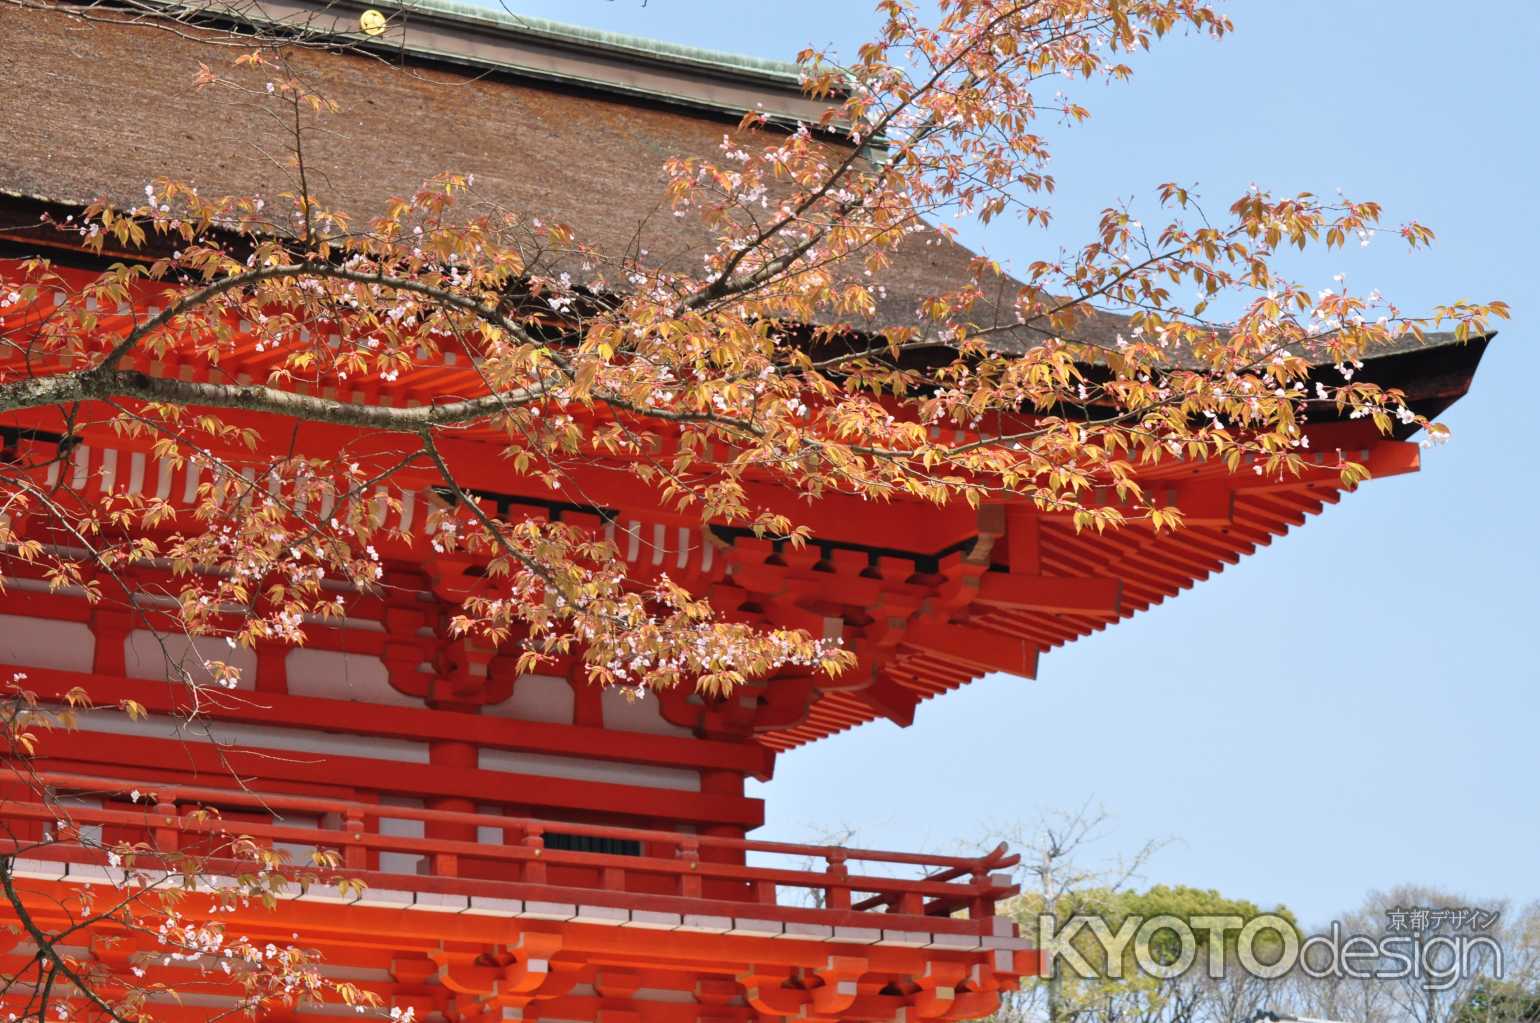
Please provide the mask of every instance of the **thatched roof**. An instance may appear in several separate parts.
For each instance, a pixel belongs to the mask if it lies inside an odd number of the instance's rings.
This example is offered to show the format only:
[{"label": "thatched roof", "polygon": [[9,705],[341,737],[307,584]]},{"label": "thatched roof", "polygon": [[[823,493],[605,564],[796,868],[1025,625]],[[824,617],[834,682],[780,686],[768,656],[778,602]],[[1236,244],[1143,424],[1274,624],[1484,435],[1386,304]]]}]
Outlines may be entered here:
[{"label": "thatched roof", "polygon": [[[802,94],[794,66],[594,32],[433,0],[380,5],[390,18],[384,35],[371,38],[358,33],[360,0],[241,0],[240,20],[304,27],[307,38],[346,43],[344,47],[295,47],[290,57],[309,85],[340,105],[340,112],[317,119],[304,139],[309,183],[324,204],[364,216],[442,171],[475,175],[475,201],[573,226],[580,239],[614,254],[641,247],[655,262],[695,265],[710,239],[692,218],[674,218],[663,202],[663,164],[673,156],[714,156],[746,108],[762,109],[784,121],[812,115],[819,105]],[[123,205],[141,202],[145,185],[159,176],[190,180],[207,194],[274,194],[293,189],[291,126],[261,94],[262,76],[250,79],[255,93],[193,86],[201,64],[228,72],[237,53],[229,34],[121,8],[61,5],[50,9],[0,8],[0,118],[9,136],[0,148],[0,196],[78,206],[103,197]],[[907,237],[884,276],[877,315],[857,328],[913,324],[922,298],[968,279],[972,253],[932,230]],[[1002,276],[972,317],[980,325],[1011,321],[1016,282]],[[1086,330],[1110,340],[1121,318],[1105,314]],[[1452,337],[1396,345],[1396,352],[1448,346]],[[1476,358],[1455,357],[1467,382]],[[1035,336],[1025,331],[1001,341],[1031,344]]]},{"label": "thatched roof", "polygon": [[[581,239],[617,254],[637,244],[655,258],[697,262],[707,238],[693,219],[674,218],[663,204],[662,166],[671,156],[715,156],[725,133],[735,131],[737,118],[721,102],[764,95],[785,103],[802,103],[793,84],[751,64],[752,88],[707,83],[713,104],[625,88],[547,80],[522,72],[479,72],[445,60],[406,59],[404,69],[377,55],[298,49],[292,57],[311,85],[339,104],[340,112],[322,117],[304,141],[310,185],[326,204],[358,214],[377,211],[391,195],[410,194],[424,179],[441,172],[474,174],[477,201],[572,225]],[[81,17],[79,9],[23,10],[0,9],[0,118],[9,136],[0,151],[0,193],[77,205],[103,197],[124,204],[142,202],[145,185],[159,176],[190,180],[206,194],[275,194],[292,188],[290,128],[263,98],[216,86],[197,91],[192,84],[201,63],[227,71],[236,53],[213,33],[143,24],[111,24]],[[941,284],[965,281],[971,253],[935,233],[907,239],[883,281],[886,296],[877,319],[887,324],[912,321],[918,300]]]}]

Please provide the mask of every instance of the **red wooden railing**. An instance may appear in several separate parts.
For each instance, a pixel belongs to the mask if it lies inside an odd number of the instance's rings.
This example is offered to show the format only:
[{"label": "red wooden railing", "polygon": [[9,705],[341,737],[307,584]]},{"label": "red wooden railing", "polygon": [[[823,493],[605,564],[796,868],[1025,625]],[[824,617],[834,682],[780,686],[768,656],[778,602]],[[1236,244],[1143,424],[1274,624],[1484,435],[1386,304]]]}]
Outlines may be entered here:
[{"label": "red wooden railing", "polygon": [[[347,801],[285,794],[171,784],[160,786],[73,774],[42,774],[37,781],[71,800],[63,821],[59,804],[30,794],[0,803],[0,813],[16,835],[59,832],[24,855],[88,862],[102,858],[91,846],[144,840],[157,852],[208,853],[213,856],[239,835],[260,844],[335,850],[343,868],[323,874],[359,878],[378,890],[558,899],[569,903],[653,907],[669,912],[712,913],[773,919],[820,920],[873,927],[975,934],[993,933],[996,902],[1017,890],[1003,871],[1019,861],[1002,845],[980,857],[942,856],[778,842]],[[547,847],[545,835],[555,833],[638,843],[640,856]],[[418,873],[381,870],[380,856],[389,853],[419,857]],[[421,822],[425,837],[384,833],[384,820]],[[772,866],[747,862],[752,855],[822,864],[818,869]],[[464,837],[487,827],[502,830],[502,842],[483,842]],[[83,843],[77,840],[84,829],[100,829],[100,842]],[[285,815],[309,817],[315,824],[285,823]],[[904,868],[911,876],[889,876],[894,868]],[[22,838],[9,843],[13,849],[29,844]]]}]

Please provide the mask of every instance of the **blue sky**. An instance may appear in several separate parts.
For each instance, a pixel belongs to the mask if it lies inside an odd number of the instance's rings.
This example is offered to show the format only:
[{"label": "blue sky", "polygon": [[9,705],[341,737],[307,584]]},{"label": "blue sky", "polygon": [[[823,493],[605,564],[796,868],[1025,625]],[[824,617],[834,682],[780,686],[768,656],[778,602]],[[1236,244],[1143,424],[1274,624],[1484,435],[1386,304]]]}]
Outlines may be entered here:
[{"label": "blue sky", "polygon": [[[1327,287],[1338,271],[1411,307],[1462,297],[1507,299],[1515,315],[1483,362],[1472,393],[1446,417],[1454,440],[1426,454],[1422,473],[1372,483],[1286,538],[1160,608],[1043,658],[1036,682],[994,676],[924,707],[907,731],[881,723],[784,756],[769,786],[767,835],[793,839],[836,824],[856,827],[860,845],[941,850],[1056,809],[1102,804],[1115,818],[1098,851],[1110,858],[1152,839],[1173,838],[1145,871],[1149,882],[1189,883],[1293,910],[1318,923],[1357,905],[1369,889],[1422,881],[1483,898],[1540,899],[1540,673],[1535,602],[1540,556],[1531,525],[1540,497],[1532,392],[1540,367],[1533,341],[1537,191],[1540,6],[1526,0],[1459,5],[1419,0],[1254,0],[1227,5],[1238,32],[1221,43],[1180,40],[1160,46],[1130,85],[1085,88],[1078,94],[1094,113],[1087,126],[1056,134],[1057,227],[1049,234],[1001,221],[975,239],[996,257],[1020,263],[1087,235],[1098,210],[1118,196],[1147,196],[1159,181],[1195,182],[1219,206],[1253,182],[1282,191],[1335,189],[1384,202],[1390,220],[1418,218],[1439,232],[1436,248],[1411,257],[1386,236],[1369,249],[1310,258],[1301,270]],[[864,0],[781,0],[760,4],[662,0],[508,0],[515,12],[765,57],[788,58],[809,42],[852,50],[876,22]]]}]

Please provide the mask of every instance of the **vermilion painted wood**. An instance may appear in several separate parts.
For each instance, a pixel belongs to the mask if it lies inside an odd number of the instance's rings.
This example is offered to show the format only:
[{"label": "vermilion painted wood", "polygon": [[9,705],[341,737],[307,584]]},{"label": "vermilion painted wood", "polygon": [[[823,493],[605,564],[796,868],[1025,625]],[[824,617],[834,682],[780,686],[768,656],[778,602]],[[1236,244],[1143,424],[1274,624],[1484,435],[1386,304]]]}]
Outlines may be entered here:
[{"label": "vermilion painted wood", "polygon": [[[879,925],[890,929],[917,928],[917,920],[899,921],[891,910],[929,899],[925,930],[991,934],[994,901],[1016,891],[995,872],[1016,862],[1000,848],[981,858],[931,857],[902,853],[729,839],[655,831],[408,808],[190,786],[140,792],[121,780],[46,773],[38,780],[54,788],[99,799],[117,796],[118,805],[72,807],[71,828],[100,827],[106,844],[149,842],[147,848],[219,856],[200,839],[215,839],[221,844],[238,838],[339,851],[350,862],[356,849],[421,854],[450,867],[427,875],[338,870],[335,875],[365,878],[371,886],[404,891],[443,891],[689,913],[809,920],[862,918],[849,907],[848,892],[872,893],[863,907],[887,906]],[[749,890],[782,887],[842,893],[833,906],[808,916],[804,908],[773,903],[720,903],[685,896],[685,889],[676,887],[675,895],[638,894],[591,885],[550,887],[544,877],[560,866],[609,871],[628,877],[647,875],[749,883]],[[380,816],[436,823],[494,826],[504,829],[503,844],[391,836],[377,831]],[[591,836],[633,839],[666,855],[623,856],[545,848],[541,836],[552,829]],[[819,872],[704,860],[699,852],[707,847],[821,859],[830,865]],[[226,809],[243,805],[278,815],[311,814],[335,820],[335,827],[309,827],[227,819],[220,814],[191,816],[198,808]],[[7,802],[7,816],[36,841],[59,811],[20,791]],[[103,862],[100,852],[58,840],[26,856],[81,862]],[[851,861],[904,864],[929,870],[916,880],[849,872]],[[458,864],[474,860],[507,863],[517,868],[513,879],[459,878]],[[203,864],[205,873],[251,872],[251,866],[217,860]],[[982,916],[959,920],[947,916],[953,909],[987,907]],[[150,870],[160,861],[153,851],[135,865]],[[9,848],[26,848],[25,834]],[[152,806],[134,807],[139,798]]]},{"label": "vermilion painted wood", "polygon": [[[552,976],[568,978],[526,1008],[524,1018],[603,1020],[625,1005],[621,1018],[663,1023],[716,1019],[754,1023],[762,1018],[761,1010],[738,1000],[744,984],[796,990],[795,978],[816,976],[832,966],[828,946],[822,942],[645,930],[536,921],[511,934],[506,921],[490,917],[294,903],[285,903],[283,927],[300,927],[329,963],[372,974],[358,979],[359,987],[378,992],[397,1006],[413,1005],[420,1015],[456,1008],[440,979],[467,993],[485,988],[501,971],[478,969],[474,964],[479,949],[512,949],[523,935],[550,957]],[[847,947],[846,969],[860,970],[860,994],[838,1018],[887,1023],[908,1011],[910,1018],[945,1019],[969,1017],[990,1009],[974,997],[966,1014],[916,1012],[926,983],[965,981],[987,999],[1014,986],[1020,976],[1038,971],[1038,957],[1032,950],[1011,951],[1000,964],[992,954],[874,945]],[[288,941],[289,933],[274,926],[275,916],[239,906],[223,919],[256,940]],[[29,882],[25,886],[37,896],[37,917],[45,925],[67,925],[67,915],[59,908],[70,892],[67,885]],[[172,965],[166,975],[179,990],[199,989],[217,997],[235,992],[218,977],[197,979],[192,972]],[[206,1005],[164,1015],[174,1023],[192,1023],[208,1016]],[[596,989],[595,997],[570,993],[579,978]],[[197,895],[185,900],[186,913],[196,918],[202,907]],[[344,1009],[317,1010],[323,1018],[341,1020]],[[463,1002],[447,1018],[468,1021]],[[24,966],[18,957],[5,957],[0,964]],[[125,936],[124,954],[134,948],[132,936]]]},{"label": "vermilion painted wood", "polygon": [[[726,848],[741,851],[855,860],[903,864],[944,869],[950,878],[961,873],[1005,869],[1018,863],[1019,857],[1006,855],[1003,844],[985,855],[970,857],[871,850],[840,845],[813,845],[577,823],[554,823],[531,818],[321,799],[287,794],[169,782],[150,793],[121,778],[43,771],[36,776],[41,783],[79,795],[125,798],[135,803],[134,792],[147,802],[153,794],[157,802],[206,801],[223,807],[244,806],[270,811],[291,811],[318,814],[357,814],[370,819],[380,817],[428,822],[493,826],[526,830],[532,827],[555,828],[577,835],[693,844],[703,848]],[[148,808],[131,813],[132,821],[114,820],[118,823],[160,824],[160,811]],[[83,807],[82,812],[107,812]],[[316,835],[315,829],[304,829],[307,835]],[[564,855],[587,855],[557,851]]]},{"label": "vermilion painted wood", "polygon": [[[883,901],[869,903],[867,909],[810,908],[755,898],[690,897],[677,894],[606,888],[593,884],[571,884],[338,869],[318,872],[326,879],[355,878],[368,884],[367,891],[430,893],[522,900],[560,905],[597,906],[652,912],[885,930],[921,934],[992,935],[992,918],[962,919],[947,915],[954,909],[965,909],[980,895],[992,902],[1015,891],[1009,884],[980,888],[871,877],[853,877],[848,885],[831,884],[860,892],[878,891]],[[757,884],[824,891],[831,887],[830,877],[812,877],[799,872],[723,866],[710,874],[717,880],[751,880]],[[562,865],[584,869],[574,873],[586,879],[598,878],[599,854],[563,854],[547,849],[541,858],[549,870]],[[54,843],[34,857],[56,862],[102,863],[101,854],[66,843]],[[205,862],[209,874],[244,869],[250,874],[250,864],[211,858]],[[136,861],[140,869],[153,870],[159,860],[147,854]],[[0,852],[25,847],[11,839],[0,840]],[[102,811],[91,820],[111,818],[111,811]],[[895,910],[877,911],[876,906],[896,906]],[[257,840],[266,836],[259,833],[248,836]]]},{"label": "vermilion painted wood", "polygon": [[[867,930],[990,935],[993,901],[1009,889],[989,876],[1013,859],[932,857],[751,841],[741,836],[763,818],[760,802],[742,797],[743,777],[769,777],[775,753],[882,716],[907,725],[919,704],[994,668],[1031,675],[1042,653],[1154,605],[1262,546],[1339,497],[1335,452],[1365,462],[1376,476],[1416,470],[1416,446],[1382,440],[1364,421],[1310,426],[1318,466],[1284,481],[1177,460],[1139,470],[1149,494],[1185,513],[1187,529],[1158,537],[1140,523],[1110,534],[1077,533],[1068,519],[1015,501],[974,511],[959,504],[940,509],[902,496],[880,507],[836,493],[809,507],[761,472],[745,480],[749,500],[811,527],[820,545],[799,552],[724,530],[708,538],[697,520],[667,508],[612,455],[592,451],[560,491],[507,474],[494,431],[468,428],[440,445],[464,485],[510,501],[508,514],[606,528],[590,506],[618,515],[616,539],[638,581],[665,569],[734,622],[841,631],[861,665],[842,679],[781,678],[708,706],[673,692],[659,697],[661,715],[696,739],[606,730],[598,693],[576,686],[572,725],[520,722],[476,713],[476,699],[512,682],[490,655],[416,633],[477,585],[460,562],[436,557],[420,536],[377,542],[396,593],[432,593],[439,606],[351,594],[347,614],[364,628],[312,628],[314,648],[379,657],[402,692],[428,700],[418,661],[453,666],[475,652],[491,679],[428,701],[420,711],[289,695],[283,648],[257,647],[256,690],[212,711],[214,721],[416,741],[430,748],[430,764],[264,751],[218,755],[209,745],[123,735],[43,736],[44,766],[75,772],[61,787],[156,790],[160,813],[122,802],[77,811],[109,841],[142,837],[195,849],[218,834],[183,817],[191,802],[221,806],[227,829],[269,843],[340,846],[348,872],[377,890],[486,896],[607,907],[615,911],[713,915]],[[626,1006],[617,1023],[829,1018],[827,994],[841,977],[859,978],[859,992],[838,1018],[865,1021],[961,1019],[982,1014],[1037,961],[1031,952],[859,946],[833,956],[817,941],[714,935],[286,901],[275,916],[242,910],[230,922],[280,941],[299,930],[334,962],[381,972],[380,992],[456,1023],[480,1023],[485,1012],[592,1021]],[[16,665],[45,700],[83,684],[99,702],[134,698],[161,715],[177,711],[175,688],[123,678],[123,638],[133,623],[72,596],[17,589],[0,596],[0,612],[86,623],[98,642],[94,672],[82,675]],[[699,793],[482,771],[474,767],[479,748],[698,770]],[[224,418],[255,431],[271,450],[348,458],[381,469],[406,450],[401,437],[233,412]],[[104,405],[75,410],[86,498],[122,484],[125,465],[146,463],[151,447],[109,429]],[[444,339],[457,364],[417,368],[392,387],[324,382],[314,393],[402,404],[482,391],[463,347]],[[483,992],[480,959],[528,938],[548,949],[553,973],[537,1000],[516,1003]],[[619,857],[544,848],[549,830],[637,841],[643,855]],[[218,370],[235,381],[262,380],[275,356],[238,345]],[[129,364],[145,372],[208,377],[209,367],[136,355]],[[1,425],[63,432],[58,409],[7,415]],[[428,874],[394,874],[375,869],[386,852],[421,857]],[[134,567],[130,585],[173,592],[177,581],[162,569]],[[746,863],[754,854],[809,858],[823,869],[787,870]],[[425,496],[439,480],[419,467],[402,473],[398,484]],[[777,902],[779,888],[819,891],[822,909]],[[33,803],[10,823],[41,835],[50,814]],[[419,822],[423,838],[381,834],[384,818]],[[254,777],[256,797],[227,786],[230,762]],[[129,327],[128,316],[105,309],[102,342]],[[49,313],[42,307],[5,312],[6,327]],[[471,994],[474,1012],[447,1002],[446,985]],[[424,799],[428,810],[381,805],[392,795]],[[478,826],[501,829],[504,844],[473,842]],[[645,986],[674,993],[672,1002],[630,998]],[[909,868],[916,876],[887,879],[870,862]],[[69,885],[35,884],[51,899],[65,896]],[[144,288],[136,303],[164,303],[156,289]],[[279,808],[291,820],[275,823],[261,808]],[[39,539],[68,545],[39,522]],[[1117,505],[1115,494],[1092,492],[1092,501]],[[478,804],[517,812],[468,814]],[[598,996],[573,994],[579,976]],[[242,461],[250,455],[233,448],[215,454]],[[591,426],[610,417],[579,412]],[[673,442],[660,430],[661,457]]]},{"label": "vermilion painted wood", "polygon": [[[265,692],[259,702],[235,701],[199,709],[210,718],[278,727],[296,727],[419,740],[454,739],[484,747],[655,765],[728,770],[767,780],[772,774],[774,754],[756,745],[496,717],[439,709],[427,714],[422,709]],[[109,706],[123,699],[135,699],[152,712],[169,713],[182,707],[179,687],[169,683],[0,663],[0,678],[25,672],[28,687],[44,698],[60,699],[74,687],[83,687],[99,705]],[[60,597],[40,608],[30,603],[38,594],[14,592],[0,596],[0,612],[66,618],[53,610],[64,603],[76,611],[86,606],[86,616],[71,619],[85,621],[90,613],[84,602]]]},{"label": "vermilion painted wood", "polygon": [[232,770],[265,778],[343,786],[378,793],[463,798],[485,803],[506,802],[664,820],[757,827],[764,822],[761,800],[565,778],[389,761],[333,754],[325,756],[281,749],[217,750],[207,744],[131,735],[92,733],[87,741],[66,732],[39,736],[38,751],[41,763],[71,762],[112,768],[123,777],[149,781],[166,771],[193,770],[213,778]]}]

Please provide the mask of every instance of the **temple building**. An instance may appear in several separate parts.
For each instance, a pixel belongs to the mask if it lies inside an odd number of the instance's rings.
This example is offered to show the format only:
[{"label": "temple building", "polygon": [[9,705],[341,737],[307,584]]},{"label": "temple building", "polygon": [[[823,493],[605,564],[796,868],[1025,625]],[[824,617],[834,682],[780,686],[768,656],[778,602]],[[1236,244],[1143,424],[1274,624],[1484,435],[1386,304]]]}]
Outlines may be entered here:
[{"label": "temple building", "polygon": [[[387,588],[350,597],[346,619],[311,626],[306,645],[231,650],[206,637],[180,643],[240,666],[242,694],[190,728],[166,671],[166,641],[139,614],[48,583],[11,558],[0,598],[0,674],[20,673],[46,701],[83,686],[101,706],[131,697],[149,711],[142,721],[100,711],[40,740],[39,776],[97,843],[148,837],[165,849],[201,841],[195,809],[217,807],[225,825],[302,857],[319,846],[341,848],[344,872],[368,882],[362,893],[322,884],[227,916],[250,934],[301,935],[334,971],[427,1023],[515,1020],[650,1023],[840,1020],[913,1022],[981,1018],[1038,965],[1034,949],[995,908],[1014,891],[1006,849],[969,857],[796,845],[758,834],[764,811],[744,783],[772,779],[778,757],[880,719],[907,727],[928,702],[992,672],[1051,679],[1052,650],[1148,609],[1269,544],[1343,496],[1329,452],[1350,451],[1378,477],[1417,470],[1419,445],[1360,420],[1317,420],[1308,429],[1321,468],[1286,480],[1176,460],[1147,469],[1140,482],[1185,513],[1185,528],[1160,534],[1138,524],[1099,535],[1026,504],[867,503],[839,493],[795,512],[815,535],[801,548],[677,514],[596,462],[576,494],[502,472],[498,442],[469,433],[443,445],[457,472],[495,514],[585,524],[615,540],[637,579],[665,572],[740,620],[839,637],[860,660],[845,676],[774,677],[711,700],[682,687],[641,699],[586,684],[579,666],[519,676],[510,653],[451,636],[446,622],[481,579],[474,557],[436,555],[422,532],[436,496],[428,473],[391,515],[405,539],[381,545]],[[348,0],[276,0],[169,28],[148,14],[68,6],[0,9],[0,292],[25,258],[42,253],[81,283],[122,252],[94,256],[38,220],[63,222],[100,197],[131,206],[155,177],[179,175],[212,192],[282,191],[259,98],[190,87],[199,64],[230,60],[214,43],[217,19],[304,25],[353,40],[348,52],[309,50],[295,56],[340,105],[332,130],[315,133],[311,157],[335,206],[366,207],[443,169],[474,174],[479,197],[565,220],[602,247],[667,246],[677,227],[656,214],[659,168],[674,154],[711,154],[747,110],[789,122],[819,115],[793,67],[586,31],[438,1],[372,10]],[[193,502],[203,469],[157,458],[151,440],[120,435],[88,412],[60,407],[0,415],[7,461],[60,447],[45,480],[52,492],[86,501],[119,491]],[[1418,412],[1434,415],[1467,392],[1485,342],[1432,341],[1366,359],[1362,377],[1405,390]],[[73,887],[103,882],[103,860],[62,838],[14,866],[40,920]],[[972,254],[939,236],[895,256],[881,317],[903,317],[929,282],[963,276]],[[317,453],[371,443],[359,431],[232,412],[268,444]],[[402,403],[476,389],[475,371],[447,349],[442,363],[397,384]],[[47,833],[53,811],[9,781],[4,811],[13,843]],[[202,1022],[227,1003],[218,991],[152,1007],[157,1019]],[[219,366],[229,380],[264,379],[272,356],[250,347]],[[210,367],[147,353],[136,368],[191,380]],[[304,1009],[311,1018],[353,1018],[340,1004]],[[38,310],[0,310],[2,332]],[[125,955],[81,938],[79,955]],[[170,575],[149,565],[135,570],[149,587]],[[29,953],[20,945],[0,955],[9,969]]]}]

